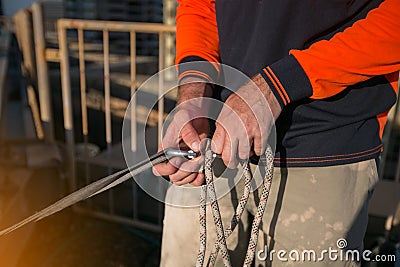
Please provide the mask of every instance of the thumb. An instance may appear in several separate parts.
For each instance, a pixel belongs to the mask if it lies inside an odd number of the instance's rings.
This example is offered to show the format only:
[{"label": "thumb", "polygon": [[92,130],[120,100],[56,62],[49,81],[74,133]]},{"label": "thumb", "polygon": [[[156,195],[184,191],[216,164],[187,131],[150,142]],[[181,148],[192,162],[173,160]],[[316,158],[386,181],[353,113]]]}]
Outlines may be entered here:
[{"label": "thumb", "polygon": [[182,139],[186,145],[188,145],[193,151],[198,152],[200,151],[200,139],[199,135],[196,130],[193,126],[191,122],[189,122],[182,127],[181,131],[181,135]]}]

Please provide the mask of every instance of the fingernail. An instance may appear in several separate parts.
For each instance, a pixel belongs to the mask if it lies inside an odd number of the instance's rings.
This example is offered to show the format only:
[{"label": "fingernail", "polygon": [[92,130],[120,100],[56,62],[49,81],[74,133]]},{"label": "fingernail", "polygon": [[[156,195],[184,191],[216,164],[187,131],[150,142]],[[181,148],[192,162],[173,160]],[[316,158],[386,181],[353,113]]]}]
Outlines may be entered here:
[{"label": "fingernail", "polygon": [[196,152],[200,150],[200,144],[197,140],[196,142],[193,142],[191,146],[193,150],[197,151]]},{"label": "fingernail", "polygon": [[152,171],[155,176],[161,176],[155,168],[152,168]]}]

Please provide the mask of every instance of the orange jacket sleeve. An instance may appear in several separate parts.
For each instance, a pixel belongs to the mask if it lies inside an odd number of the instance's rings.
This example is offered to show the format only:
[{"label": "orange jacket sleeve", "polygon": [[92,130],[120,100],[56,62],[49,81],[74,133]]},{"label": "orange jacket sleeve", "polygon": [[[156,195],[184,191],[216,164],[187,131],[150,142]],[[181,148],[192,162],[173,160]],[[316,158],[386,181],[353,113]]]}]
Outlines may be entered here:
[{"label": "orange jacket sleeve", "polygon": [[[176,21],[177,25],[176,42],[176,64],[179,64],[179,71],[180,79],[189,75],[194,75],[210,81],[215,80],[219,70],[219,48],[218,33],[216,19],[214,0],[178,0],[179,5],[177,9]],[[194,61],[205,61],[201,64],[182,64]]]},{"label": "orange jacket sleeve", "polygon": [[386,0],[378,7],[370,11],[365,19],[360,20],[342,32],[338,33],[329,40],[323,40],[315,43],[306,50],[291,50],[289,56],[265,68],[262,73],[272,87],[282,106],[294,101],[305,98],[320,99],[327,98],[337,94],[350,86],[369,79],[375,76],[385,75],[394,88],[397,83],[400,66],[400,0]]}]

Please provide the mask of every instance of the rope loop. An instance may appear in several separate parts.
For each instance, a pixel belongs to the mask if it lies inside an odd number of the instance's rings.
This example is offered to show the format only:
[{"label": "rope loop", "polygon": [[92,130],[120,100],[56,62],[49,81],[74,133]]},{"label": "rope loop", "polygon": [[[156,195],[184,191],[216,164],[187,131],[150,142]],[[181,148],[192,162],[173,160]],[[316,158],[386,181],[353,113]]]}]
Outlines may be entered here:
[{"label": "rope loop", "polygon": [[[234,214],[230,223],[224,232],[222,220],[214,185],[212,165],[213,159],[213,153],[210,148],[209,140],[206,145],[205,160],[205,173],[206,185],[202,186],[200,198],[200,210],[199,214],[200,228],[200,246],[197,258],[196,267],[202,267],[204,263],[206,251],[206,203],[207,195],[209,195],[211,202],[211,207],[217,234],[217,239],[213,247],[208,261],[206,266],[215,266],[219,251],[221,251],[223,262],[225,267],[230,267],[231,263],[227,247],[226,239],[230,236],[238,224],[247,203],[251,190],[251,182],[253,178],[248,161],[243,163],[244,189],[243,194],[239,201]],[[265,210],[272,182],[274,165],[273,167],[274,154],[271,147],[267,146],[266,151],[264,155],[266,164],[262,164],[265,168],[265,175],[262,186],[262,191],[259,203],[257,207],[257,212],[252,224],[251,233],[249,242],[243,266],[250,267],[254,259],[258,238],[259,229]]]}]

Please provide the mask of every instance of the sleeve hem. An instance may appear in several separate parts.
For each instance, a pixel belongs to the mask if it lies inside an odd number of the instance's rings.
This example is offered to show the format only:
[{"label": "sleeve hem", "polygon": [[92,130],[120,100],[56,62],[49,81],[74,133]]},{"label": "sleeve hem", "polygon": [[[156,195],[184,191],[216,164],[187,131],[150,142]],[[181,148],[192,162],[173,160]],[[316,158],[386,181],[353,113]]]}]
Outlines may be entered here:
[{"label": "sleeve hem", "polygon": [[306,98],[310,97],[313,91],[311,84],[306,74],[296,59],[291,55],[290,55],[265,68],[261,72],[261,74],[266,81],[270,87],[282,108],[293,102]]},{"label": "sleeve hem", "polygon": [[217,70],[214,66],[215,63],[208,62],[208,61],[200,57],[196,56],[191,56],[183,58],[179,63],[178,66],[178,79],[179,83],[183,78],[190,77],[194,77],[199,78],[207,82],[214,83],[218,80],[219,74]]}]

